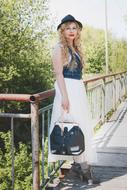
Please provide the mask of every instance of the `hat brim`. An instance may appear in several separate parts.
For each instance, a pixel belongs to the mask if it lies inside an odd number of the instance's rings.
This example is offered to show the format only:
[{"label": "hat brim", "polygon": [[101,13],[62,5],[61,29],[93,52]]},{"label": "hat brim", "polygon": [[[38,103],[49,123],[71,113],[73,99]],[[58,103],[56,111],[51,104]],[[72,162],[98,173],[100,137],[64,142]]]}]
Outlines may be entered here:
[{"label": "hat brim", "polygon": [[69,22],[76,22],[82,30],[83,26],[82,23],[76,20],[75,21],[73,20],[69,20],[61,23],[57,26],[57,30],[59,30],[59,28],[60,28],[62,24]]}]

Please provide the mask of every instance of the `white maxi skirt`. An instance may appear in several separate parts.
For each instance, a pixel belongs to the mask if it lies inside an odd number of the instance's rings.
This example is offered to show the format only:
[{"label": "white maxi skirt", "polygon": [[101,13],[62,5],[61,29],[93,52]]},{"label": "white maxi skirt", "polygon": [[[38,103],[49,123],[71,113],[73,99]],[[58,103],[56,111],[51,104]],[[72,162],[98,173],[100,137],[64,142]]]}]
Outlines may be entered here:
[{"label": "white maxi skirt", "polygon": [[[79,163],[86,162],[89,164],[95,164],[97,161],[96,150],[93,143],[94,133],[94,131],[91,123],[91,115],[87,99],[86,90],[82,79],[80,80],[65,78],[64,77],[68,95],[70,108],[69,111],[68,115],[70,116],[70,121],[73,117],[74,122],[78,123],[84,134],[85,138],[85,150],[82,154],[78,156],[64,155],[56,155],[51,153],[50,148],[50,137],[49,140],[49,145],[48,162],[55,162],[59,160],[75,161],[75,162]],[[57,122],[63,113],[63,110],[61,104],[61,94],[56,80],[55,85],[55,96],[53,104],[53,108],[52,113],[50,126],[49,133],[49,137],[54,127],[54,123]]]}]

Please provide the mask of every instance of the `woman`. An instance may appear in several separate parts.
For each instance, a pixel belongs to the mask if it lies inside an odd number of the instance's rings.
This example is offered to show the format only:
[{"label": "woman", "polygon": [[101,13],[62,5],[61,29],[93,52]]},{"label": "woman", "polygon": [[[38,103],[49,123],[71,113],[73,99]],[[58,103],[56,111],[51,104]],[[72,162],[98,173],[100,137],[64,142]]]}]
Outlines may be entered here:
[{"label": "woman", "polygon": [[[83,58],[80,41],[80,35],[82,28],[82,24],[71,15],[68,15],[63,18],[61,22],[58,26],[57,29],[59,33],[59,43],[55,47],[53,53],[53,65],[56,78],[55,87],[56,94],[55,95],[51,120],[50,135],[53,129],[54,124],[61,116],[65,117],[67,115],[71,116],[75,122],[79,123],[80,126],[84,134],[85,138],[85,151],[81,155],[77,156],[70,156],[56,155],[52,154],[49,146],[49,153],[48,162],[54,162],[58,160],[67,160],[74,161],[74,163],[79,163],[74,165],[74,171],[78,165],[77,170],[85,174],[90,174],[90,165],[94,162],[96,162],[95,153],[94,149],[92,147],[93,130],[90,123],[91,119],[90,114],[88,107],[86,92],[83,82],[82,78]],[[91,174],[88,181],[89,184],[93,183]],[[79,166],[80,163],[80,167]]]}]

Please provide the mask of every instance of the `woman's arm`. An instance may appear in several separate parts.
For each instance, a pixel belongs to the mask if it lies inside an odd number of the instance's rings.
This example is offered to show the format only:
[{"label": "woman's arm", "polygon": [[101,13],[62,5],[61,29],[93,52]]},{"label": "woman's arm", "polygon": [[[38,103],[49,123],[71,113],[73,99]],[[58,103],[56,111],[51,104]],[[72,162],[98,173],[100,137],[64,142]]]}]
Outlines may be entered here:
[{"label": "woman's arm", "polygon": [[69,102],[67,92],[65,83],[63,75],[63,67],[62,54],[60,45],[59,44],[55,46],[53,53],[53,65],[56,78],[62,97],[62,101],[61,104],[64,110],[67,110],[65,111],[69,112]]}]

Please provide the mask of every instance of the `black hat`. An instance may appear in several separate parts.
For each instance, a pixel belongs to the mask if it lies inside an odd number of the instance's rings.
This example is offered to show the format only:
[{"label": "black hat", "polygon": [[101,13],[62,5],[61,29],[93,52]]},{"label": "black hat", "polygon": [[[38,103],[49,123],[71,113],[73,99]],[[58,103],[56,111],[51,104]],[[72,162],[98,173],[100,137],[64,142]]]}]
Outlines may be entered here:
[{"label": "black hat", "polygon": [[62,24],[70,21],[71,22],[77,22],[77,23],[82,30],[83,25],[82,27],[82,23],[77,20],[71,15],[68,15],[66,16],[62,19],[60,24],[58,25],[57,30],[61,27]]}]

